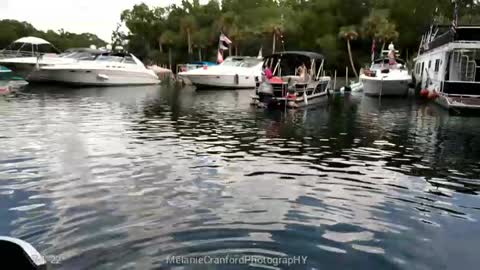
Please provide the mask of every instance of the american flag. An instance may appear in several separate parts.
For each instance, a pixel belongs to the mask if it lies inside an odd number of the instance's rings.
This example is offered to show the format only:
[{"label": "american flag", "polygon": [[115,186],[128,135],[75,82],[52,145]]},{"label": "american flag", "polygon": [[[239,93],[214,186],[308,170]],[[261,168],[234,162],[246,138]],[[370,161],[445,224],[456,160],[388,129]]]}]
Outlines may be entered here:
[{"label": "american flag", "polygon": [[375,39],[374,38],[372,42],[371,53],[371,61],[373,62],[375,59],[376,43]]}]

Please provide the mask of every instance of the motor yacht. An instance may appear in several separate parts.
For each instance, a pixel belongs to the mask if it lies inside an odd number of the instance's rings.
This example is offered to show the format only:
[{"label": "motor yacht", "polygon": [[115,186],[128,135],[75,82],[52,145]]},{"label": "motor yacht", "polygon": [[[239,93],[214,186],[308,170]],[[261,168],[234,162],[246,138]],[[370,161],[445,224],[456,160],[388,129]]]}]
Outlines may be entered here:
[{"label": "motor yacht", "polygon": [[373,61],[369,69],[365,69],[363,73],[360,76],[360,81],[363,86],[363,91],[365,95],[374,96],[407,96],[409,91],[409,85],[412,78],[408,71],[404,61],[398,58],[398,51],[396,51],[393,44],[389,44],[389,50],[384,50],[381,57]]},{"label": "motor yacht", "polygon": [[180,72],[178,75],[179,78],[188,80],[199,89],[224,88],[228,89],[245,88],[254,88],[256,83],[254,78],[260,76],[262,71],[262,60],[255,57],[247,57],[233,56],[225,59],[225,61],[218,65],[214,66],[208,66],[206,65],[200,68],[184,72]]},{"label": "motor yacht", "polygon": [[42,66],[28,77],[30,82],[48,82],[61,83],[73,85],[94,86],[136,85],[147,85],[160,83],[160,80],[153,70],[147,69],[143,63],[136,57],[132,54],[125,52],[104,52],[95,56],[93,60],[77,60],[72,63],[59,64]]}]

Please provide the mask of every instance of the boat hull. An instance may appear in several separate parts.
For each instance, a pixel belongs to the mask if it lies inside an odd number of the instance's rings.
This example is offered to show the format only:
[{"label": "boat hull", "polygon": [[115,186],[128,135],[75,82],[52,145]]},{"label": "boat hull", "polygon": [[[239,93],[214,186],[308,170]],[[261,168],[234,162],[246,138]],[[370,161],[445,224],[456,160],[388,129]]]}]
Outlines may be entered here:
[{"label": "boat hull", "polygon": [[409,80],[383,80],[376,78],[362,78],[361,81],[363,85],[363,91],[365,95],[372,96],[407,96],[409,89]]},{"label": "boat hull", "polygon": [[39,83],[57,83],[80,86],[115,86],[138,85],[148,85],[159,84],[160,80],[155,76],[146,73],[122,70],[104,70],[100,69],[96,70],[88,69],[90,70],[70,70],[72,69],[58,70],[41,69],[32,73],[28,78],[28,82]]},{"label": "boat hull", "polygon": [[180,75],[181,78],[185,78],[189,81],[195,86],[199,89],[210,89],[214,88],[219,89],[251,89],[255,87],[255,76],[251,75]]},{"label": "boat hull", "polygon": [[480,97],[453,97],[445,95],[440,95],[435,99],[435,103],[451,112],[456,113],[468,112],[475,113],[480,113]]}]

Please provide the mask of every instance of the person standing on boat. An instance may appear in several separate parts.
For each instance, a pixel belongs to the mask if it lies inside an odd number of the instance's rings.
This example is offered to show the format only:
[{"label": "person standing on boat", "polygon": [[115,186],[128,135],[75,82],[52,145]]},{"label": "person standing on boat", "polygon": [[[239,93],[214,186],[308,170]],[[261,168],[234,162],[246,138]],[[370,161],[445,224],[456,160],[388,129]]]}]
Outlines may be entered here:
[{"label": "person standing on boat", "polygon": [[389,63],[390,69],[395,68],[396,68],[397,65],[395,52],[395,48],[393,44],[394,43],[390,43],[389,47],[387,48],[389,49],[388,56]]}]

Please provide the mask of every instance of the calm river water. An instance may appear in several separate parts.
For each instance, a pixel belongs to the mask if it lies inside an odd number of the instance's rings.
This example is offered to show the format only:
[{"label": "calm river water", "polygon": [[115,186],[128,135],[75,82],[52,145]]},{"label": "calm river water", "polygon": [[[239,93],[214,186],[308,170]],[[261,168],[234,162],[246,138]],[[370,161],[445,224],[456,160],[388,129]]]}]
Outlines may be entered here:
[{"label": "calm river water", "polygon": [[[412,99],[376,99],[359,96],[334,96],[317,107],[293,112],[267,112],[249,107],[251,91],[211,91],[197,92],[188,88],[176,90],[158,86],[152,87],[88,89],[29,88],[20,97],[0,98],[0,235],[8,235],[29,241],[49,260],[53,269],[244,269],[251,268],[280,269],[478,269],[480,237],[480,127],[480,118],[451,116],[441,109]],[[228,255],[231,259],[253,254],[257,260],[240,264],[203,265],[172,262],[172,258],[224,258]],[[308,256],[305,262],[288,265],[278,258]]]}]

